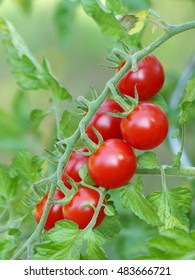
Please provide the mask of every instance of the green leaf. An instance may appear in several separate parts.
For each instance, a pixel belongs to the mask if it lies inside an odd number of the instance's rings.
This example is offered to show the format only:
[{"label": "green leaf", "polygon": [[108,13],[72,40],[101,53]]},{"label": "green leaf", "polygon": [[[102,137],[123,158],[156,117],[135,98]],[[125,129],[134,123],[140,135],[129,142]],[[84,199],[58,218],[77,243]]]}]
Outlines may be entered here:
[{"label": "green leaf", "polygon": [[158,226],[162,224],[154,208],[143,195],[143,187],[142,183],[139,178],[136,183],[127,188],[122,188],[120,192],[120,199],[123,207],[126,208],[130,208],[133,212],[136,215],[141,219],[145,221],[145,222],[154,226]]},{"label": "green leaf", "polygon": [[138,156],[137,159],[138,164],[144,168],[151,169],[157,168],[158,166],[158,156],[153,152],[148,152],[150,151],[146,152]]},{"label": "green leaf", "polygon": [[84,237],[85,238],[87,242],[87,246],[85,258],[91,260],[103,260],[107,259],[107,257],[104,251],[101,247],[105,240],[103,235],[99,232],[96,230],[92,231],[91,229]]},{"label": "green leaf", "polygon": [[67,46],[69,44],[70,40],[70,36],[72,28],[77,5],[77,2],[69,1],[65,0],[61,0],[57,5],[54,15],[54,20],[59,36],[61,43],[62,41],[63,46]]},{"label": "green leaf", "polygon": [[125,5],[120,1],[122,0],[106,0],[106,7],[115,14],[125,14],[127,12],[126,5]]},{"label": "green leaf", "polygon": [[81,236],[82,231],[78,229],[78,225],[72,222],[64,220],[63,220],[56,223],[56,226],[46,233],[46,234],[43,240],[43,244],[42,244],[35,246],[35,252],[34,259],[43,260],[71,260],[69,259],[78,260],[80,257],[80,253],[79,253],[82,245],[83,239]]},{"label": "green leaf", "polygon": [[147,198],[150,203],[152,204],[161,220],[164,225],[160,227],[160,230],[164,230],[172,228],[178,228],[186,230],[190,229],[189,228],[189,220],[187,216],[187,214],[189,211],[191,203],[192,197],[192,193],[190,188],[188,187],[179,187],[177,188],[173,188],[166,192],[154,192],[150,194]]},{"label": "green leaf", "polygon": [[32,55],[26,46],[22,39],[16,31],[12,24],[8,21],[7,21],[0,17],[0,35],[2,36],[8,55],[8,62],[12,65],[13,69],[13,73],[19,85],[23,88],[29,90],[33,90],[42,88],[43,89],[47,89],[47,84],[44,78],[43,71],[41,67]]},{"label": "green leaf", "polygon": [[58,100],[67,100],[71,101],[72,99],[71,95],[69,93],[59,82],[52,72],[50,68],[49,62],[45,59],[44,58],[43,64],[43,68],[45,72],[44,74],[47,82],[49,86],[52,90],[55,96]]},{"label": "green leaf", "polygon": [[34,109],[31,113],[30,116],[32,127],[35,131],[36,130],[42,121],[50,112],[49,110]]},{"label": "green leaf", "polygon": [[78,225],[70,221],[62,220],[57,222],[54,228],[47,232],[43,240],[43,244],[35,246],[35,252],[34,259],[43,260],[45,259],[50,260],[76,260],[80,259],[80,253],[83,245],[87,245],[85,257],[88,259],[106,259],[106,256],[101,246],[104,242],[104,238],[99,232],[90,230],[86,232],[78,229]]},{"label": "green leaf", "polygon": [[88,172],[88,168],[87,164],[83,164],[79,170],[79,175],[83,182],[85,182],[85,183],[93,186],[96,185],[95,183],[90,176]]},{"label": "green leaf", "polygon": [[28,186],[29,185],[36,181],[39,177],[40,176],[41,168],[43,162],[38,156],[32,157],[31,158],[31,154],[28,151],[24,150],[22,150],[14,157],[12,166],[12,170],[13,174],[15,172],[20,179],[21,180]]},{"label": "green leaf", "polygon": [[194,230],[190,232],[186,232],[180,229],[171,229],[163,231],[159,236],[153,238],[147,242],[148,253],[147,255],[141,256],[136,259],[147,260],[195,260],[195,232]]},{"label": "green leaf", "polygon": [[60,136],[63,137],[67,137],[71,136],[76,129],[77,129],[79,122],[81,118],[75,116],[71,113],[67,111],[64,111],[61,118],[60,123]]},{"label": "green leaf", "polygon": [[[12,178],[10,178],[8,171],[4,166],[0,165],[0,196],[2,196],[8,200],[11,200],[13,197],[15,193],[15,190],[14,185],[16,184],[16,180]],[[1,207],[3,206],[2,204]]]},{"label": "green leaf", "polygon": [[27,90],[47,89],[51,89],[58,100],[64,100],[66,99],[71,100],[71,97],[67,90],[63,87],[62,87],[57,79],[53,74],[50,69],[49,64],[45,59],[43,62],[43,67],[39,64],[30,52],[24,42],[11,23],[7,21],[0,17],[0,35],[2,36],[8,55],[8,62],[12,65],[13,69],[13,73],[19,85],[23,88]]},{"label": "green leaf", "polygon": [[115,214],[115,210],[113,206],[109,204],[107,204],[104,209],[104,213],[108,216],[114,216]]},{"label": "green leaf", "polygon": [[180,105],[181,109],[179,121],[180,124],[185,124],[188,120],[190,117],[190,113],[192,106],[193,102],[195,99],[195,78],[189,80],[186,88],[186,92],[184,98],[181,100]]},{"label": "green leaf", "polygon": [[0,260],[9,260],[13,254],[13,252],[17,246],[17,245],[14,241],[14,239],[9,239],[11,240],[4,240],[0,241]]},{"label": "green leaf", "polygon": [[105,10],[106,8],[99,5],[98,2],[89,0],[81,0],[81,3],[87,15],[91,16],[98,25],[100,27],[101,31],[105,36],[113,41],[115,41],[122,38],[126,36],[126,32],[121,25],[116,19],[114,15]]},{"label": "green leaf", "polygon": [[157,95],[149,100],[151,101],[151,102],[156,104],[157,105],[166,113],[170,112],[169,111],[169,108],[167,103],[163,96],[160,94]]},{"label": "green leaf", "polygon": [[98,226],[98,231],[99,231],[103,234],[106,239],[112,239],[117,235],[118,235],[121,229],[121,224],[118,216],[114,215],[116,216],[106,216],[102,223]]}]

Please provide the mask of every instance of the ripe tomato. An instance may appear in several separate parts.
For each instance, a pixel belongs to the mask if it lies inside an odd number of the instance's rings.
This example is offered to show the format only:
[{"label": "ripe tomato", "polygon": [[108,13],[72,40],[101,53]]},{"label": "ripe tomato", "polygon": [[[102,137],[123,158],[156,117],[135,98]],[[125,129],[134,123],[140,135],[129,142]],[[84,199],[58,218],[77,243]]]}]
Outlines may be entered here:
[{"label": "ripe tomato", "polygon": [[[56,222],[63,219],[62,209],[62,205],[54,204],[52,204],[45,224],[44,227],[45,230],[49,230],[54,227]],[[46,203],[48,198],[48,194],[46,194],[40,203],[37,204],[34,211],[34,215],[37,222],[38,224],[42,216]],[[59,200],[64,198],[64,194],[59,190],[56,190],[54,196],[54,200]]]},{"label": "ripe tomato", "polygon": [[108,189],[117,188],[127,184],[134,174],[136,169],[136,158],[134,153],[131,147],[126,143],[122,140],[118,139],[109,139],[102,144],[96,152],[89,157],[88,164],[88,170],[91,177],[96,184],[103,187]]},{"label": "ripe tomato", "polygon": [[146,102],[139,103],[137,108],[136,108],[126,117],[121,121],[121,130],[124,140],[131,146],[137,149],[144,150],[152,149],[156,147],[162,143],[166,137],[168,132],[168,119],[166,115],[162,109],[158,106],[152,103]]},{"label": "ripe tomato", "polygon": [[115,117],[107,114],[106,112],[112,112],[116,111],[121,112],[125,111],[123,109],[115,100],[111,99],[106,99],[102,104],[99,109],[93,117],[88,125],[86,129],[86,132],[89,138],[96,143],[98,142],[98,139],[95,133],[93,132],[92,127],[94,127],[99,131],[102,136],[104,141],[113,138],[117,138],[121,139],[122,138],[121,134],[120,127],[121,118]]},{"label": "ripe tomato", "polygon": [[[67,205],[63,205],[62,210],[64,219],[70,220],[78,224],[78,225],[80,229],[84,229],[90,222],[94,214],[94,210],[93,207],[89,206],[83,208],[81,208],[87,204],[91,203],[96,207],[98,203],[99,199],[99,193],[94,190],[88,188],[83,186],[78,187],[78,192],[74,195],[72,199]],[[105,217],[104,210],[104,206],[102,206],[98,215],[94,228],[96,227],[102,222]],[[104,200],[104,205],[106,202],[106,200]]]},{"label": "ripe tomato", "polygon": [[[128,96],[135,97],[135,85],[137,90],[139,98],[139,101],[144,101],[149,99],[153,97],[159,92],[163,85],[165,80],[163,67],[160,62],[154,55],[150,54],[149,54],[137,64],[138,70],[134,73],[130,68],[128,71],[121,79],[118,83],[118,90],[123,94],[130,95]],[[119,70],[123,67],[124,63],[119,67],[118,71]]]},{"label": "ripe tomato", "polygon": [[[85,165],[88,161],[88,156],[81,155],[74,151],[73,151],[62,173],[61,178],[67,188],[70,189],[72,188],[69,182],[68,183],[68,178],[66,175],[66,174],[72,178],[75,182],[80,182],[81,180],[81,179],[79,175],[79,170],[84,163]],[[81,147],[76,150],[83,152],[88,152],[88,149],[84,147]]]}]

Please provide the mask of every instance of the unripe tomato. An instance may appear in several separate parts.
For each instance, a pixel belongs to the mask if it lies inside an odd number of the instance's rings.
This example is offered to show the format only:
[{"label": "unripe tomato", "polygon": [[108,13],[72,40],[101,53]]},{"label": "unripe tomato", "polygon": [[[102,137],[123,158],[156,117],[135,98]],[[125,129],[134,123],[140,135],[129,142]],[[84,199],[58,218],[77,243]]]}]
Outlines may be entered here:
[{"label": "unripe tomato", "polygon": [[[136,88],[138,93],[139,99],[139,101],[145,101],[153,97],[159,92],[163,85],[165,79],[163,67],[159,60],[153,55],[149,54],[137,64],[138,68],[136,72],[133,72],[130,68],[128,71],[121,79],[118,83],[118,89],[120,93],[128,95],[134,98],[135,96],[135,86]],[[118,71],[119,70],[123,67],[124,63],[119,67]]]},{"label": "unripe tomato", "polygon": [[[81,180],[80,176],[79,175],[79,170],[84,163],[85,165],[88,161],[88,156],[86,156],[76,153],[78,152],[73,151],[66,165],[63,170],[61,177],[62,181],[63,181],[65,186],[69,189],[71,189],[72,188],[68,180],[68,178],[66,175],[66,174],[70,177],[76,182],[80,182]],[[88,149],[85,147],[81,147],[76,150],[83,152],[88,152]]]},{"label": "unripe tomato", "polygon": [[[48,216],[45,224],[44,227],[45,230],[49,230],[54,227],[56,222],[63,219],[64,218],[62,212],[62,205],[60,204],[52,204],[50,208]],[[48,198],[48,194],[46,194],[39,204],[37,204],[34,211],[34,215],[37,222],[38,224],[41,218],[45,207]],[[59,190],[56,190],[54,196],[53,200],[60,200],[64,198],[64,194]]]},{"label": "unripe tomato", "polygon": [[95,183],[100,186],[109,189],[117,188],[123,186],[127,184],[134,174],[136,169],[136,157],[134,153],[132,148],[127,143],[122,140],[118,139],[109,139],[102,144],[97,151],[90,156],[88,162],[88,170],[89,174]]},{"label": "unripe tomato", "polygon": [[[82,186],[80,186],[77,193],[75,194],[70,202],[62,207],[63,216],[65,220],[70,220],[78,224],[79,228],[79,229],[83,229],[89,224],[92,219],[94,214],[94,210],[93,207],[89,206],[83,207],[87,204],[93,204],[94,208],[98,205],[99,197],[99,193],[96,191],[92,189]],[[104,206],[102,206],[98,215],[94,228],[98,226],[102,222],[105,217],[104,210]],[[106,200],[104,200],[104,204],[106,204]]]},{"label": "unripe tomato", "polygon": [[165,113],[160,107],[155,104],[147,102],[140,102],[136,108],[126,117],[121,121],[121,131],[124,139],[128,144],[134,148],[141,150],[147,150],[152,149],[158,146],[163,142],[167,135],[168,131],[168,119]]},{"label": "unripe tomato", "polygon": [[96,143],[98,142],[98,139],[96,135],[92,129],[92,127],[95,127],[102,136],[104,141],[113,138],[122,138],[121,134],[120,127],[121,118],[120,118],[107,114],[107,112],[112,112],[116,111],[119,112],[123,112],[124,110],[123,109],[115,100],[111,99],[106,99],[102,104],[99,109],[93,117],[88,125],[86,129],[86,132],[89,138]]}]

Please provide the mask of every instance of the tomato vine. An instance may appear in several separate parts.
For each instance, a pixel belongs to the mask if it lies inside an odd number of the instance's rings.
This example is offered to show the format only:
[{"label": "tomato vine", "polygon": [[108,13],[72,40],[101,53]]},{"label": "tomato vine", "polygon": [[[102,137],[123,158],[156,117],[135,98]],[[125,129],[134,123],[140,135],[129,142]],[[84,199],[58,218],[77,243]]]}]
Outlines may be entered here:
[{"label": "tomato vine", "polygon": [[[41,67],[22,45],[18,47],[20,39],[10,22],[0,17],[0,32],[3,38],[8,54],[9,61],[14,69],[14,74],[18,82],[23,88],[30,89],[42,88],[49,91],[51,98],[56,121],[56,134],[55,151],[50,155],[58,157],[55,171],[47,177],[31,182],[35,192],[46,186],[49,190],[41,215],[39,215],[37,227],[24,244],[15,250],[11,258],[16,259],[22,258],[23,254],[27,251],[27,259],[33,259],[52,258],[54,254],[44,247],[48,240],[52,245],[55,241],[55,232],[61,228],[62,232],[67,233],[69,245],[77,251],[73,253],[73,249],[67,252],[67,246],[64,246],[57,259],[70,258],[80,259],[81,255],[83,242],[89,242],[83,258],[106,258],[104,251],[101,247],[107,232],[102,234],[94,229],[100,213],[102,216],[113,217],[116,211],[107,189],[117,188],[127,184],[120,192],[120,198],[124,208],[130,208],[133,213],[150,225],[159,227],[159,231],[169,229],[164,216],[172,214],[171,210],[162,214],[159,209],[163,199],[171,202],[183,217],[174,223],[180,229],[186,230],[186,214],[189,210],[189,204],[178,206],[176,202],[181,192],[190,198],[190,192],[188,188],[181,187],[178,195],[175,189],[169,191],[166,185],[166,176],[174,176],[195,177],[195,167],[181,166],[181,159],[184,149],[185,124],[188,117],[186,106],[195,99],[191,92],[191,88],[189,84],[189,98],[184,99],[181,103],[181,111],[179,119],[182,133],[181,149],[175,157],[172,165],[160,165],[156,154],[152,152],[145,152],[137,157],[138,165],[136,170],[135,164],[130,163],[127,169],[132,167],[133,171],[127,182],[114,186],[109,186],[99,183],[100,187],[96,186],[100,165],[107,164],[104,159],[95,171],[89,164],[87,169],[87,159],[77,173],[81,181],[74,180],[68,172],[67,165],[73,154],[80,151],[82,157],[88,156],[92,153],[97,156],[95,151],[100,151],[107,141],[114,142],[113,140],[104,141],[101,135],[96,128],[93,132],[97,138],[94,143],[87,134],[86,129],[105,101],[110,99],[116,101],[121,109],[119,113],[114,110],[108,113],[108,117],[125,118],[139,106],[138,94],[135,86],[135,98],[120,94],[117,86],[119,82],[129,70],[136,71],[139,62],[176,35],[195,28],[195,21],[176,25],[171,25],[150,9],[147,14],[147,21],[155,23],[162,29],[163,34],[154,41],[144,48],[130,53],[130,48],[126,43],[122,43],[123,49],[117,48],[112,49],[112,60],[117,67],[125,60],[124,66],[107,82],[105,88],[98,96],[93,88],[94,97],[92,101],[80,95],[76,101],[78,106],[76,114],[79,114],[81,118],[76,129],[72,135],[66,138],[62,136],[60,125],[63,114],[61,110],[61,101],[65,99],[70,100],[72,99],[67,90],[60,85],[50,68],[49,64],[45,59]],[[79,226],[74,223],[63,220],[54,227],[45,227],[51,205],[62,206],[64,214],[67,210],[78,194],[79,187],[87,190],[92,193],[97,192],[99,199],[96,204],[91,202],[81,207],[76,215],[78,220],[79,211],[89,209],[94,212],[89,223]],[[149,194],[147,198],[143,195],[143,185],[139,177],[136,182],[128,182],[134,174],[139,175],[162,175],[162,193],[156,192]],[[55,200],[55,193],[57,189],[64,194],[65,198]],[[133,201],[136,197],[141,201],[142,207],[138,210]],[[24,71],[26,67],[31,74],[32,80],[26,77]],[[167,135],[163,135],[163,139],[157,144],[140,150],[150,149],[159,145]],[[69,185],[64,184],[62,176],[63,171]],[[80,140],[85,147],[79,151],[78,146]],[[104,179],[111,176],[108,167],[107,174],[102,175]],[[69,231],[74,232],[74,239],[70,237]],[[43,243],[36,241],[43,235]],[[114,173],[119,177],[120,167]],[[128,147],[121,139],[116,141],[119,146],[119,141]],[[44,235],[44,228],[49,231]],[[58,243],[63,242],[60,236]],[[84,6],[89,14],[88,7]],[[25,77],[26,83],[22,84]],[[124,171],[127,166],[122,166]],[[0,227],[0,232],[5,230]],[[99,252],[95,253],[98,246]],[[89,251],[94,249],[93,254]],[[135,15],[140,21],[139,16]],[[65,218],[69,217],[66,213]],[[102,213],[104,207],[104,215]]]}]

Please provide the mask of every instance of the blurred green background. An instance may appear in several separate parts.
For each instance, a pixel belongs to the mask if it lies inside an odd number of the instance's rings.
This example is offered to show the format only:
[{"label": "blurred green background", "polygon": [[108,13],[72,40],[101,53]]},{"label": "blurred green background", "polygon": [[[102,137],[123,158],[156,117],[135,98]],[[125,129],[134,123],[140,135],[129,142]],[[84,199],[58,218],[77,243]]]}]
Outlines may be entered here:
[{"label": "blurred green background", "polygon": [[[60,0],[36,0],[32,1],[18,0],[3,0],[0,5],[0,15],[11,21],[26,43],[32,53],[40,63],[45,56],[50,63],[53,72],[74,97],[88,94],[91,85],[99,92],[103,91],[106,81],[114,75],[114,71],[99,65],[106,63],[106,58],[111,49],[112,44],[104,39],[96,23],[86,15],[80,5],[67,23],[67,34],[60,35],[56,23],[55,13]],[[13,156],[21,149],[26,148],[34,154],[41,155],[53,142],[55,136],[54,131],[54,119],[52,115],[46,118],[42,123],[37,134],[33,134],[29,117],[31,110],[37,108],[44,109],[49,107],[49,97],[46,91],[22,92],[11,73],[11,68],[6,59],[6,54],[2,42],[0,41],[0,134],[0,163],[9,164]],[[155,52],[164,66],[166,77],[166,81],[162,92],[168,102],[182,73],[191,60],[195,52],[195,31],[190,31],[179,35],[170,40]],[[128,215],[122,233],[118,239],[106,245],[111,258],[125,258],[134,257],[137,253],[137,248],[143,253],[141,247],[153,232],[145,223],[134,221],[134,216]],[[147,0],[129,1],[132,5],[132,11],[141,8],[152,8],[171,24],[181,23],[194,20],[195,10],[195,0],[190,0]],[[194,137],[194,118],[189,124],[187,136],[187,151],[192,164],[195,160]],[[162,164],[171,164],[171,150],[166,142],[156,149]],[[146,193],[160,188],[160,178],[143,177],[146,188]],[[146,46],[163,32],[158,31],[151,33],[152,24],[148,24],[142,42]],[[168,183],[171,187],[187,183],[186,179],[168,178]],[[131,220],[131,232],[128,228],[128,224]],[[127,251],[127,246],[131,247],[131,252]],[[26,5],[29,1],[33,5]],[[126,216],[125,210],[122,214]]]}]

